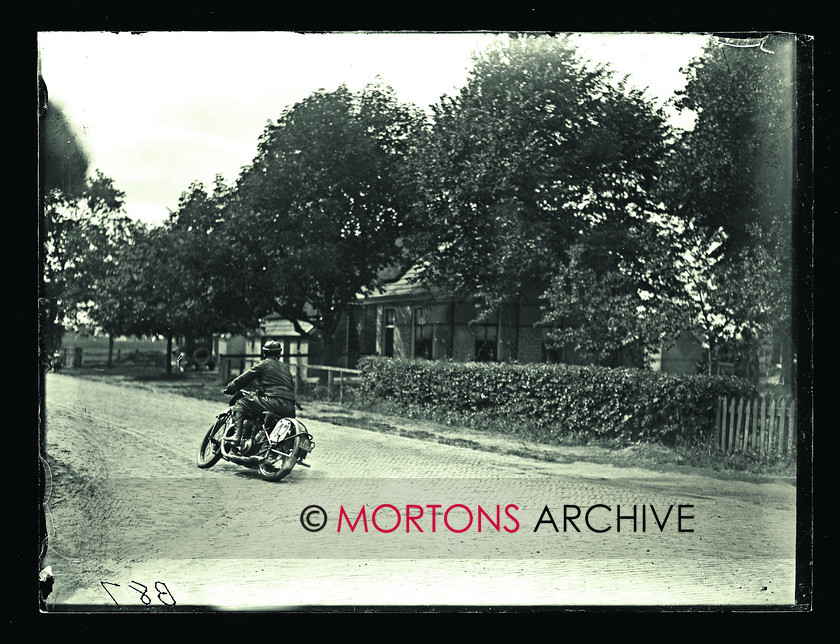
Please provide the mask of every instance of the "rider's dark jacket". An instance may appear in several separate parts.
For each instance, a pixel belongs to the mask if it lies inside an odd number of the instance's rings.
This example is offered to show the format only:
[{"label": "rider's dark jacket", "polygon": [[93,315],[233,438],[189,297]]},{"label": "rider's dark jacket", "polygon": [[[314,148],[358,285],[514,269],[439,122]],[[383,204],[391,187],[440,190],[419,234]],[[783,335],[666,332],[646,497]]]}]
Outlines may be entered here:
[{"label": "rider's dark jacket", "polygon": [[259,394],[269,397],[279,397],[291,401],[295,401],[294,384],[289,365],[271,357],[260,361],[229,383],[228,389],[235,390],[242,389],[256,380],[259,385]]}]

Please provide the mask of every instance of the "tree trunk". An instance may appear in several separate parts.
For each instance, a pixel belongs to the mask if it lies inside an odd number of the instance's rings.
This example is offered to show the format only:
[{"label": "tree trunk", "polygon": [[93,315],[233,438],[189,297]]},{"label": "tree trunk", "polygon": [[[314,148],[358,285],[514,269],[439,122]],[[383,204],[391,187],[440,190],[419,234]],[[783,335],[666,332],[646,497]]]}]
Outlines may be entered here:
[{"label": "tree trunk", "polygon": [[113,365],[113,352],[115,340],[113,332],[108,334],[109,341],[107,363],[107,368],[111,369]]},{"label": "tree trunk", "polygon": [[337,315],[329,319],[325,319],[321,329],[322,355],[322,364],[326,366],[340,366],[338,359],[344,351],[344,339],[338,332],[338,326],[343,316]]},{"label": "tree trunk", "polygon": [[710,341],[709,340],[708,359],[708,375],[710,376],[714,375],[713,363],[714,355],[714,342]]},{"label": "tree trunk", "polygon": [[[324,366],[337,366],[337,356],[338,354],[334,335],[327,336],[321,335],[321,364]],[[325,370],[321,370],[319,376],[319,384],[326,385],[328,381],[329,372]]]}]

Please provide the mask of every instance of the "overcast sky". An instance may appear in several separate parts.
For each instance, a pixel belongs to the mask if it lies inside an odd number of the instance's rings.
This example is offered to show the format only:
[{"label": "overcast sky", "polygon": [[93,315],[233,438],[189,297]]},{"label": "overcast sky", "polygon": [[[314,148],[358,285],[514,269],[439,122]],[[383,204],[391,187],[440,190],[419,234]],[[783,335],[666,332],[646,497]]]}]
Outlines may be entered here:
[{"label": "overcast sky", "polygon": [[[275,121],[284,109],[319,89],[333,90],[342,82],[354,91],[379,77],[395,89],[400,99],[426,108],[445,94],[454,94],[465,82],[472,52],[485,46],[495,36],[481,33],[298,34],[287,32],[155,32],[142,34],[85,32],[50,32],[38,34],[42,68],[51,103],[58,103],[77,130],[91,160],[91,172],[97,168],[114,180],[116,187],[126,193],[126,211],[131,217],[160,223],[177,205],[180,195],[196,179],[211,187],[215,174],[221,173],[229,184],[254,157],[258,139],[268,121]],[[582,50],[595,61],[610,63],[620,74],[631,74],[630,82],[661,100],[685,84],[679,69],[700,52],[705,37],[695,34],[581,34]]]}]

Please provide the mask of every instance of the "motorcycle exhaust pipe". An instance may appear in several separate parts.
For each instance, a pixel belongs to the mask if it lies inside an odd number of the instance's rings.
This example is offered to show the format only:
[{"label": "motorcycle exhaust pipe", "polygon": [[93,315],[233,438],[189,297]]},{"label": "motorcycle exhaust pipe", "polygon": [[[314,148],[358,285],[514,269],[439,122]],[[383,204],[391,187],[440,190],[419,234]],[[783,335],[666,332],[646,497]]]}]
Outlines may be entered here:
[{"label": "motorcycle exhaust pipe", "polygon": [[221,446],[222,457],[229,461],[250,468],[256,468],[261,460],[256,457],[241,456],[230,453],[227,449],[227,441],[222,439]]}]

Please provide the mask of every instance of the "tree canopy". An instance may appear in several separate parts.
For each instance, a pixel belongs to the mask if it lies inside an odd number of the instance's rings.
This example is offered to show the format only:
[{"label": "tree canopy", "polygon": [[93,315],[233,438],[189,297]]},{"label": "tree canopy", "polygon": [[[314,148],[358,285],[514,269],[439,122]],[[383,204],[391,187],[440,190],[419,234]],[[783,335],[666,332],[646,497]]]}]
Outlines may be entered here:
[{"label": "tree canopy", "polygon": [[[527,36],[499,41],[477,55],[466,85],[455,97],[444,97],[434,109],[433,123],[421,162],[422,189],[417,207],[419,226],[410,243],[422,266],[420,278],[457,292],[477,295],[487,310],[516,297],[543,297],[558,319],[570,312],[556,306],[562,299],[546,297],[550,285],[555,295],[569,273],[568,266],[585,261],[603,285],[603,276],[644,251],[637,241],[657,210],[649,195],[659,175],[669,133],[664,114],[604,66],[590,66],[579,55],[571,37]],[[637,298],[629,281],[611,279],[611,288],[621,287],[621,295]],[[567,252],[582,245],[590,249],[572,261]],[[635,316],[637,302],[626,301],[624,315]]]},{"label": "tree canopy", "polygon": [[110,333],[196,335],[253,330],[269,313],[314,326],[328,352],[340,319],[350,304],[380,287],[385,269],[418,265],[420,281],[478,299],[482,314],[519,299],[539,299],[554,339],[603,364],[621,364],[626,355],[657,347],[688,329],[712,347],[790,333],[790,199],[777,199],[780,183],[790,177],[790,70],[757,48],[729,48],[715,41],[684,70],[688,81],[673,105],[696,114],[695,128],[681,133],[670,128],[665,113],[606,66],[590,64],[580,56],[572,36],[503,37],[476,55],[465,86],[453,96],[442,96],[429,117],[413,105],[399,103],[392,89],[378,81],[355,93],[343,85],[332,91],[320,90],[286,109],[262,131],[253,160],[229,187],[219,175],[211,189],[193,182],[163,225],[147,227],[129,221],[122,211],[124,196],[102,172],[82,184],[67,182],[46,195],[48,230],[44,289],[68,316],[82,315]]},{"label": "tree canopy", "polygon": [[[50,319],[43,322],[48,325],[58,324],[60,329],[64,321],[91,319],[91,315],[102,302],[104,296],[103,285],[115,269],[117,250],[132,237],[135,224],[123,211],[124,194],[115,187],[113,180],[98,171],[72,192],[56,187],[46,194],[44,200],[44,244],[45,254],[42,289],[44,298],[52,304]],[[60,331],[53,340],[60,338]]]},{"label": "tree canopy", "polygon": [[415,135],[424,125],[424,116],[416,107],[399,103],[391,89],[377,82],[354,94],[343,85],[333,91],[318,91],[284,111],[277,121],[268,125],[260,139],[255,159],[242,173],[235,187],[235,201],[227,221],[230,239],[245,240],[246,247],[234,255],[236,266],[268,294],[273,311],[292,321],[312,323],[328,345],[344,309],[359,296],[378,287],[382,270],[399,260],[408,204],[412,201],[413,183],[404,161],[417,141]]},{"label": "tree canopy", "polygon": [[[688,82],[673,101],[678,110],[695,113],[695,126],[682,135],[671,149],[658,192],[669,212],[691,232],[682,245],[713,250],[701,253],[705,263],[693,266],[694,274],[687,283],[690,327],[711,349],[722,344],[749,346],[772,339],[777,344],[789,371],[792,304],[792,224],[795,184],[796,110],[793,36],[747,42],[722,38],[710,39],[703,53],[682,70]],[[698,309],[700,294],[706,291],[705,303]]]},{"label": "tree canopy", "polygon": [[[679,111],[696,113],[695,125],[681,137],[671,151],[660,188],[660,194],[672,212],[681,219],[712,230],[723,229],[727,234],[719,253],[732,248],[736,250],[755,242],[755,230],[768,234],[780,221],[789,232],[791,217],[790,200],[793,190],[790,180],[795,112],[793,100],[795,81],[791,56],[783,50],[770,51],[758,43],[731,42],[724,39],[710,39],[701,56],[693,59],[683,71],[687,82],[672,101]],[[780,191],[780,181],[787,183],[787,199]]]}]

